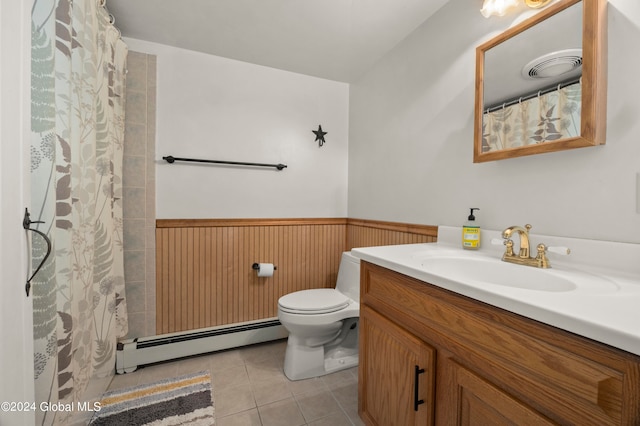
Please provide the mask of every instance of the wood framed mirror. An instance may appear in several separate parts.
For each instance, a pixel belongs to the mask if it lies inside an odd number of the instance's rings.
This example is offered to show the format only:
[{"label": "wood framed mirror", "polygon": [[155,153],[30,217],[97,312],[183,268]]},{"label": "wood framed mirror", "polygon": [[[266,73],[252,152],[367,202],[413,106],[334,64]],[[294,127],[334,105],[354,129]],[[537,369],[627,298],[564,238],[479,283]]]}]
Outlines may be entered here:
[{"label": "wood framed mirror", "polygon": [[561,0],[476,48],[475,112],[474,119],[474,163],[483,162],[604,144],[606,136],[607,43],[607,0]]}]

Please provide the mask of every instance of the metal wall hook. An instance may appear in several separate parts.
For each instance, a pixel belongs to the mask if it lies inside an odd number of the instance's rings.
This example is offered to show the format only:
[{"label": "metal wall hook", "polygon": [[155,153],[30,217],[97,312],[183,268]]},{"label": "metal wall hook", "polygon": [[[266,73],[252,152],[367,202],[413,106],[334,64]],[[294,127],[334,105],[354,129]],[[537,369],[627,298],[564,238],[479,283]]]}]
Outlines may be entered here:
[{"label": "metal wall hook", "polygon": [[52,246],[51,242],[47,235],[40,231],[36,229],[30,228],[31,224],[36,223],[46,223],[43,221],[32,221],[30,218],[30,213],[28,212],[28,208],[25,208],[25,214],[23,220],[23,229],[34,232],[40,235],[44,238],[47,245],[47,251],[44,257],[38,266],[33,273],[28,279],[25,286],[26,295],[29,296],[31,285],[31,281],[40,270],[48,258],[51,252]]}]

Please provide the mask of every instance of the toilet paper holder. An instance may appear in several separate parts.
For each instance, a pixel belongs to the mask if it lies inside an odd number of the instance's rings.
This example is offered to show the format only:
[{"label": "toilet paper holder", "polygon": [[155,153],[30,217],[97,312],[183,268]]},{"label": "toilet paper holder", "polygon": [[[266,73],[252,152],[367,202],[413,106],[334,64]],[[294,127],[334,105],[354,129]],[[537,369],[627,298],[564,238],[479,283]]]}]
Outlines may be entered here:
[{"label": "toilet paper holder", "polygon": [[[261,269],[260,268],[260,267],[259,263],[253,263],[252,265],[252,269],[257,270]],[[277,270],[277,266],[274,265],[273,269],[276,270]]]}]

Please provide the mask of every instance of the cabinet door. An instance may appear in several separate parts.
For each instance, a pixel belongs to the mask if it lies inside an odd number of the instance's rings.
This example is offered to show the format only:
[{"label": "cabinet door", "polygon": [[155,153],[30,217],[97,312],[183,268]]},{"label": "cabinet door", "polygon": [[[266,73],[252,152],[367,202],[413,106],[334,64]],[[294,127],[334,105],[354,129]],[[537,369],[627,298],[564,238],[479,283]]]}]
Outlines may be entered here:
[{"label": "cabinet door", "polygon": [[457,420],[450,422],[461,426],[480,425],[486,426],[507,425],[553,425],[556,424],[534,410],[467,369],[450,360],[452,364],[451,370],[455,377],[453,381],[457,389],[451,389],[449,395],[453,397],[455,407],[445,408],[448,412],[456,414]]},{"label": "cabinet door", "polygon": [[369,425],[391,426],[428,425],[433,424],[434,403],[434,386],[435,350],[422,341],[384,317],[366,307],[361,307],[360,318],[359,408],[360,417]]}]

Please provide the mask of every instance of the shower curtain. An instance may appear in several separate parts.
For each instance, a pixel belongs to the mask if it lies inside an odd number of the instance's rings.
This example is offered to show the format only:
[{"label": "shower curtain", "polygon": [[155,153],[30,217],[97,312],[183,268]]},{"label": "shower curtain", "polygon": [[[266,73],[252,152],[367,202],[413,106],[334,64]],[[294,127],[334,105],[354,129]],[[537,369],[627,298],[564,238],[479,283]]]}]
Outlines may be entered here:
[{"label": "shower curtain", "polygon": [[[38,424],[67,424],[70,418],[89,406],[83,404],[100,395],[104,389],[96,389],[95,383],[106,382],[114,374],[116,339],[127,333],[122,236],[122,168],[124,117],[124,85],[127,49],[104,7],[95,0],[34,0],[32,11],[32,63],[31,220],[44,221],[37,228],[49,236],[54,250],[32,281],[35,352],[34,356],[36,404]],[[47,244],[36,234],[31,244],[34,269],[44,257]],[[51,406],[73,408],[53,411]]]},{"label": "shower curtain", "polygon": [[581,95],[581,83],[577,83],[518,103],[483,114],[483,136],[482,151],[487,152],[548,142],[580,135]]}]

